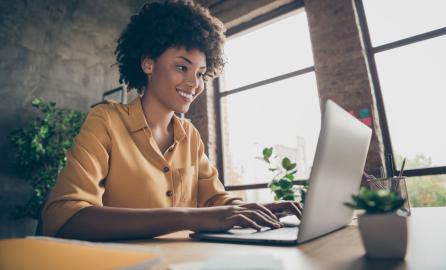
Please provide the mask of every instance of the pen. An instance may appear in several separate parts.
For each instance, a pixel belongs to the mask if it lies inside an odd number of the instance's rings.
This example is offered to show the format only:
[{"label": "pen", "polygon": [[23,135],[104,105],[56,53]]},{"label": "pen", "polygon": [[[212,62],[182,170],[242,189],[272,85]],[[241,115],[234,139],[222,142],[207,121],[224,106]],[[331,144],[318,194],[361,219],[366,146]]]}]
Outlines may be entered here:
[{"label": "pen", "polygon": [[402,177],[403,175],[404,168],[406,160],[406,158],[404,158],[402,164],[399,175],[399,177]]}]

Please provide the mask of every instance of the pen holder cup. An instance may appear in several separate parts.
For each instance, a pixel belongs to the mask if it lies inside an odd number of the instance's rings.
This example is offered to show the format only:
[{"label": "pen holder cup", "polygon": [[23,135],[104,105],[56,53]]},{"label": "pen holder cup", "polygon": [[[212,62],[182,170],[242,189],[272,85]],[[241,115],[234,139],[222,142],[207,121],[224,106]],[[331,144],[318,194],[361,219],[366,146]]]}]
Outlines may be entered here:
[{"label": "pen holder cup", "polygon": [[403,206],[399,211],[400,215],[410,216],[411,212],[410,211],[410,205],[409,198],[407,190],[406,181],[406,177],[403,176],[399,177],[376,178],[368,178],[367,181],[368,187],[373,190],[385,189],[396,193],[402,198],[406,200]]}]

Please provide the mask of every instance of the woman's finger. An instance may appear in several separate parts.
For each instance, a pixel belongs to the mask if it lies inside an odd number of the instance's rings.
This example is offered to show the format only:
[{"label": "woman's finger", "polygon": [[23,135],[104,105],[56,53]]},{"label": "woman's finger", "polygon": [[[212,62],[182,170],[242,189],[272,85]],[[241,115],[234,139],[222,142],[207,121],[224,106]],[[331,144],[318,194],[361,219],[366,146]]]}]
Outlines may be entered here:
[{"label": "woman's finger", "polygon": [[265,207],[266,208],[272,212],[277,216],[277,212],[278,213],[284,210],[283,208],[282,210],[283,206],[282,202],[271,202],[273,203],[269,203],[264,205]]},{"label": "woman's finger", "polygon": [[301,202],[294,202],[294,203],[302,213],[303,210],[303,206]]},{"label": "woman's finger", "polygon": [[241,213],[257,223],[258,224],[269,227],[274,228],[279,228],[282,226],[279,222],[269,219],[271,218],[266,217],[259,212],[260,211],[250,210],[245,210],[247,211],[242,211]]},{"label": "woman's finger", "polygon": [[272,218],[271,216],[270,216],[259,210],[253,210],[257,213],[261,215],[265,218],[274,223],[282,224],[281,223],[279,219]]},{"label": "woman's finger", "polygon": [[302,207],[300,203],[299,202],[289,201],[281,201],[283,202],[279,202],[268,205],[268,206],[279,218],[284,217],[288,215],[296,215],[300,220],[302,216]]},{"label": "woman's finger", "polygon": [[296,215],[298,219],[301,219],[302,217],[302,210],[298,207],[300,206],[296,205],[296,202],[293,202],[289,204],[289,210],[292,214]]},{"label": "woman's finger", "polygon": [[251,209],[256,209],[261,211],[270,217],[275,220],[278,220],[278,217],[270,210],[263,205],[256,203],[249,203],[242,206]]},{"label": "woman's finger", "polygon": [[274,223],[279,223],[281,222],[277,219],[273,218],[272,217],[268,215],[264,212],[258,209],[254,208],[250,208],[246,207],[248,208],[244,208],[244,210],[240,211],[237,212],[239,213],[245,211],[254,211],[259,214],[263,216],[266,219]]},{"label": "woman's finger", "polygon": [[259,225],[254,221],[242,214],[236,214],[226,219],[231,222],[232,227],[236,226],[240,226],[244,228],[251,228],[256,230],[259,231],[261,230],[261,226]]}]

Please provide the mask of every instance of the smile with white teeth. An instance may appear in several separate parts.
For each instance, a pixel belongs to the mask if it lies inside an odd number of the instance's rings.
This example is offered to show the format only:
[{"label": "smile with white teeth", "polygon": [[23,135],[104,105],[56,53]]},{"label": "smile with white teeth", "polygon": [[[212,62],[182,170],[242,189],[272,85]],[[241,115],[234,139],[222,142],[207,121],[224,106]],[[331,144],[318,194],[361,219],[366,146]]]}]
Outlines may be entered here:
[{"label": "smile with white teeth", "polygon": [[177,89],[177,91],[179,94],[181,96],[190,101],[191,100],[193,99],[193,94],[183,91],[179,89]]}]

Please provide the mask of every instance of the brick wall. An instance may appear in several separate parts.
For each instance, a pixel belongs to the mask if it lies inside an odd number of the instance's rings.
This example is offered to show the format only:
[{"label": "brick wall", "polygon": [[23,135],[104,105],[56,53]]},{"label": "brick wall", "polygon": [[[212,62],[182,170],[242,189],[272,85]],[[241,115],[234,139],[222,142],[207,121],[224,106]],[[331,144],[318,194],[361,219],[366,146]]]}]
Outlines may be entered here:
[{"label": "brick wall", "polygon": [[315,70],[320,100],[332,99],[348,111],[358,111],[365,108],[369,110],[372,120],[373,136],[365,170],[370,171],[374,170],[383,164],[383,147],[378,115],[370,77],[366,55],[354,6],[352,0],[306,0],[305,5],[310,31],[314,57]]}]

